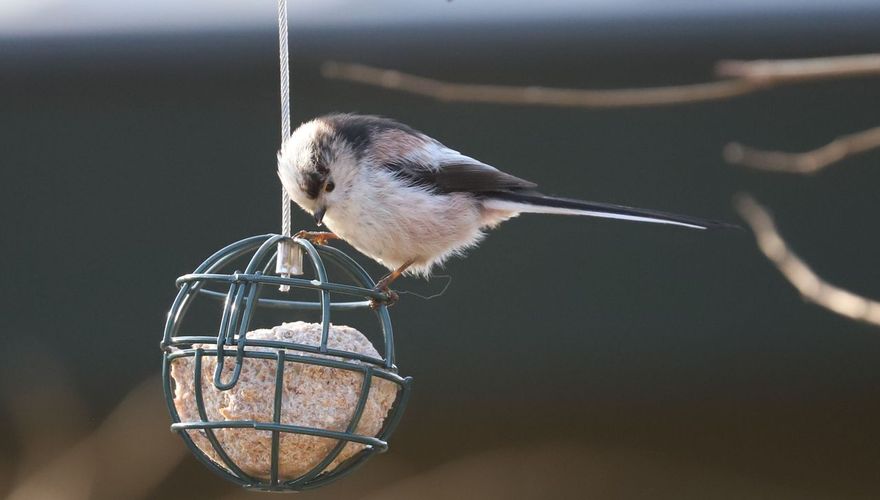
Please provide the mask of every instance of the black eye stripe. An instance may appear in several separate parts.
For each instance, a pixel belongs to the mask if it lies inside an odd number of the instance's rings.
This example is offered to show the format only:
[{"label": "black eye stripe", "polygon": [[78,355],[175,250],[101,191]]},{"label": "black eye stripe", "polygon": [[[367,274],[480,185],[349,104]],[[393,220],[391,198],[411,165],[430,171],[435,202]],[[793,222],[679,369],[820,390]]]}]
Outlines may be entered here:
[{"label": "black eye stripe", "polygon": [[300,186],[309,198],[313,199],[317,198],[324,185],[324,176],[315,172],[312,172],[305,175]]}]

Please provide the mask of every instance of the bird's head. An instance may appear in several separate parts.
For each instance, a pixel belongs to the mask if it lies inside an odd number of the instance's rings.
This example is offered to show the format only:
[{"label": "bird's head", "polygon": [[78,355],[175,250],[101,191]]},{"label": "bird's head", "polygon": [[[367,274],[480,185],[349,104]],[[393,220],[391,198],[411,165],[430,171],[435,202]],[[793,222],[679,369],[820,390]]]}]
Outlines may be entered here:
[{"label": "bird's head", "polygon": [[358,170],[358,160],[357,145],[352,142],[351,138],[341,133],[331,120],[319,118],[300,125],[283,144],[278,156],[278,174],[284,187],[291,199],[307,212],[311,214],[319,226],[328,212],[332,213],[335,207],[341,206],[352,193]]}]

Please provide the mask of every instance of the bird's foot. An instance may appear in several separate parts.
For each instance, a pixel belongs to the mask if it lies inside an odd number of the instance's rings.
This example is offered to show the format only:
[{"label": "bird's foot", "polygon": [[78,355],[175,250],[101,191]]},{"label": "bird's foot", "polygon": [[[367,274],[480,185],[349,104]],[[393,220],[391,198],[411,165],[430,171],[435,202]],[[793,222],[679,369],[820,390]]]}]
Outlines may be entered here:
[{"label": "bird's foot", "polygon": [[378,309],[382,305],[389,307],[394,306],[399,300],[399,294],[391,289],[379,289],[378,287],[373,290],[383,293],[387,296],[387,300],[370,299],[370,305],[371,309]]},{"label": "bird's foot", "polygon": [[371,299],[371,307],[374,309],[378,308],[382,303],[389,307],[393,306],[399,299],[399,294],[390,289],[390,285],[401,276],[407,268],[413,264],[414,260],[409,260],[393,271],[384,277],[375,285],[374,290],[385,293],[387,298],[385,301],[379,301],[375,299]]},{"label": "bird's foot", "polygon": [[389,288],[390,284],[397,278],[392,274],[385,277],[378,282],[372,290],[384,293],[388,298],[383,301],[376,299],[370,299],[370,306],[372,309],[376,309],[383,304],[390,308],[399,301],[399,294]]},{"label": "bird's foot", "polygon": [[294,235],[294,238],[298,238],[305,239],[314,244],[321,245],[326,245],[329,240],[340,239],[337,235],[331,232],[316,232],[301,230]]}]

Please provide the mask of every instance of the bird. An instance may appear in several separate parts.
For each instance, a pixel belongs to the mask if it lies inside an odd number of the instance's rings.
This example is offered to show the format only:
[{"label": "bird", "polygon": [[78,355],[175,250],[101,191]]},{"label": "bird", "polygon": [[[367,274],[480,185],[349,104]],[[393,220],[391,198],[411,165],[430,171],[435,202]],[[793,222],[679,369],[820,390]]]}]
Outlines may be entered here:
[{"label": "bird", "polygon": [[488,230],[511,218],[524,213],[573,215],[662,224],[698,230],[737,226],[722,222],[660,211],[546,195],[537,190],[537,184],[505,172],[450,148],[433,138],[400,122],[385,117],[345,113],[334,113],[313,119],[302,124],[284,141],[278,154],[278,176],[289,197],[306,212],[312,215],[316,224],[326,226],[331,232],[300,231],[297,235],[322,245],[333,239],[341,239],[391,271],[376,284],[376,290],[387,292],[392,301],[398,297],[389,286],[403,274],[427,276],[451,257],[460,256],[483,240]]}]

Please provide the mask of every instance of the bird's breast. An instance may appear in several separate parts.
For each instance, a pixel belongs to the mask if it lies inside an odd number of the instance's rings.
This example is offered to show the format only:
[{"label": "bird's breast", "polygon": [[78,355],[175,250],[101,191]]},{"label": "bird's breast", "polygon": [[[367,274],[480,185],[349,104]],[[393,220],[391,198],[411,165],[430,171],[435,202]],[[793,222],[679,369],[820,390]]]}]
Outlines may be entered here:
[{"label": "bird's breast", "polygon": [[329,229],[348,242],[359,251],[391,268],[396,267],[410,260],[423,264],[428,264],[449,253],[470,245],[480,237],[481,218],[478,202],[471,195],[463,193],[435,194],[412,188],[404,188],[361,197],[343,205],[329,208],[324,220]]}]

